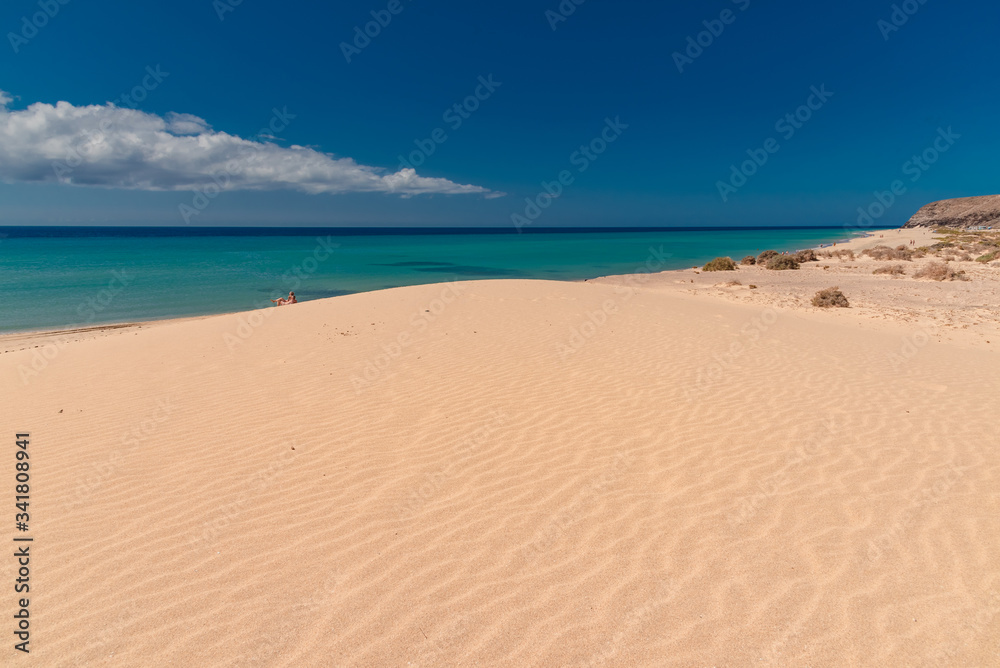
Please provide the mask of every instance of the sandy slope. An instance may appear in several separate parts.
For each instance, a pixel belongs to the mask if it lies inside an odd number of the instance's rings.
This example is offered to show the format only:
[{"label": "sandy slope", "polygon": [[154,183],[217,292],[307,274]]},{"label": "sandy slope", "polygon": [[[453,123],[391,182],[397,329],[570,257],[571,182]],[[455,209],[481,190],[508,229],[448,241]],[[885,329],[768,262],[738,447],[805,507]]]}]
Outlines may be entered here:
[{"label": "sandy slope", "polygon": [[[405,288],[305,303],[271,311],[157,324],[55,346],[37,375],[20,377],[42,347],[0,354],[1,426],[13,461],[12,433],[29,428],[33,436],[33,665],[217,666],[611,666],[986,666],[1000,663],[1000,465],[996,355],[991,350],[933,338],[914,340],[916,325],[852,310],[830,313],[712,288],[690,292],[683,272],[619,282],[488,281]],[[13,580],[13,559],[3,559],[0,579]]]}]

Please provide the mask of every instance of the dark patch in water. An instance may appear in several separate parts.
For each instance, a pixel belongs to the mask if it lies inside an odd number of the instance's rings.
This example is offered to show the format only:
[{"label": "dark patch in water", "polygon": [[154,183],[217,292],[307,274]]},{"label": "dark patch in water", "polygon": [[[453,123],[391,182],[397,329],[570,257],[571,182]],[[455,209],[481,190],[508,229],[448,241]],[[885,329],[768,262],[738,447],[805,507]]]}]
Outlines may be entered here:
[{"label": "dark patch in water", "polygon": [[502,269],[486,267],[458,265],[452,265],[447,267],[429,267],[416,269],[417,271],[455,274],[463,276],[509,276],[524,275],[522,271],[510,269]]}]

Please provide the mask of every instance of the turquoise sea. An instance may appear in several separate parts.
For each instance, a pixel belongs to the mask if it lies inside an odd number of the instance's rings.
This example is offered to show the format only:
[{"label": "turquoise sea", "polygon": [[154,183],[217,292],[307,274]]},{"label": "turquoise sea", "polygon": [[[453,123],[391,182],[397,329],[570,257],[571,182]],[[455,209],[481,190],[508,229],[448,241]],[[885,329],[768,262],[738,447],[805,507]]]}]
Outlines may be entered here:
[{"label": "turquoise sea", "polygon": [[738,258],[767,249],[794,250],[843,239],[850,235],[843,228],[579,230],[533,230],[522,235],[503,230],[292,228],[0,227],[0,332],[75,327],[247,310],[270,305],[269,300],[293,290],[301,301],[408,285],[470,279],[527,278],[574,280],[641,271],[650,260],[657,270],[690,267],[722,254]]}]

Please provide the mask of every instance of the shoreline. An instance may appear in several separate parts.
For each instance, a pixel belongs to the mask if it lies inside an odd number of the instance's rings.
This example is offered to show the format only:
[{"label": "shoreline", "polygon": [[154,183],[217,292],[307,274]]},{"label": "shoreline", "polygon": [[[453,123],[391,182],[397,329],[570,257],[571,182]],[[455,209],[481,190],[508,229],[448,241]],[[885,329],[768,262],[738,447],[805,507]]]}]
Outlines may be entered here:
[{"label": "shoreline", "polygon": [[[292,665],[331,655],[345,665],[591,665],[624,656],[635,665],[752,665],[923,665],[946,649],[962,665],[989,665],[996,648],[990,624],[1000,610],[993,554],[1000,553],[1000,534],[993,530],[1000,465],[993,386],[1000,335],[1000,265],[953,260],[973,280],[936,282],[913,276],[934,257],[905,261],[904,275],[872,274],[888,264],[850,249],[909,238],[905,231],[838,244],[846,252],[785,272],[747,265],[728,273],[692,269],[619,275],[581,282],[503,279],[412,286],[298,303],[295,307],[82,331],[58,338],[69,343],[0,354],[0,383],[10,404],[0,417],[5,434],[31,433],[31,479],[43,511],[31,514],[31,530],[59,552],[41,551],[33,564],[44,586],[31,605],[48,630],[35,658],[43,664],[96,664],[110,656],[123,665],[210,664],[221,655],[261,664],[280,654]],[[815,290],[839,284],[851,308],[819,309],[809,303]],[[885,623],[897,624],[913,642],[885,644]],[[190,610],[213,616],[210,643]]]},{"label": "shoreline", "polygon": [[[49,340],[55,337],[104,333],[110,330],[134,328],[141,329],[176,322],[255,312],[262,309],[231,310],[203,314],[168,316],[146,320],[110,321],[106,323],[82,324],[74,324],[67,327],[51,328],[34,328],[4,332],[0,332],[0,348],[18,339],[27,339],[33,344],[38,340]],[[871,239],[879,233],[885,231],[895,231],[902,228],[884,228],[875,232],[859,231],[855,233],[857,236],[817,246],[807,247],[817,250],[830,248],[835,245],[842,248],[853,247],[846,245],[861,240]],[[570,283],[595,281],[613,276],[627,276],[631,274],[610,274],[566,281]],[[349,294],[364,294],[413,286],[397,286],[395,287],[359,292]],[[424,283],[417,285],[443,285],[460,281]],[[470,279],[474,280],[551,280],[549,279]],[[802,227],[793,229],[828,229],[824,227]],[[684,271],[683,267],[666,271]],[[0,350],[1,354],[14,350]],[[662,228],[651,228],[654,232]],[[721,232],[729,228],[718,228]],[[675,228],[681,230],[687,228]]]}]

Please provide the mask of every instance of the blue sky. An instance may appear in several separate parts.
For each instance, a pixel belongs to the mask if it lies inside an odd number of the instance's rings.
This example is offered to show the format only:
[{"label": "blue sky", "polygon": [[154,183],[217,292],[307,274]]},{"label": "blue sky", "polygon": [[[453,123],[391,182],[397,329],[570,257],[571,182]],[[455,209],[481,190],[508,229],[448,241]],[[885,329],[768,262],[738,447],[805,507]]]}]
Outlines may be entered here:
[{"label": "blue sky", "polygon": [[[995,2],[422,2],[420,0],[275,3],[262,0],[176,0],[125,4],[93,0],[7,0],[0,11],[0,224],[532,225],[851,225],[862,206],[887,225],[903,223],[921,205],[936,198],[998,193],[993,156],[999,141]],[[79,150],[71,166],[67,151],[83,145],[101,119],[111,119],[98,148]],[[374,12],[386,23],[376,36],[354,43]],[[542,185],[566,178],[559,198],[548,198]],[[424,151],[403,173],[399,156]],[[234,156],[253,141],[249,167]]]}]

